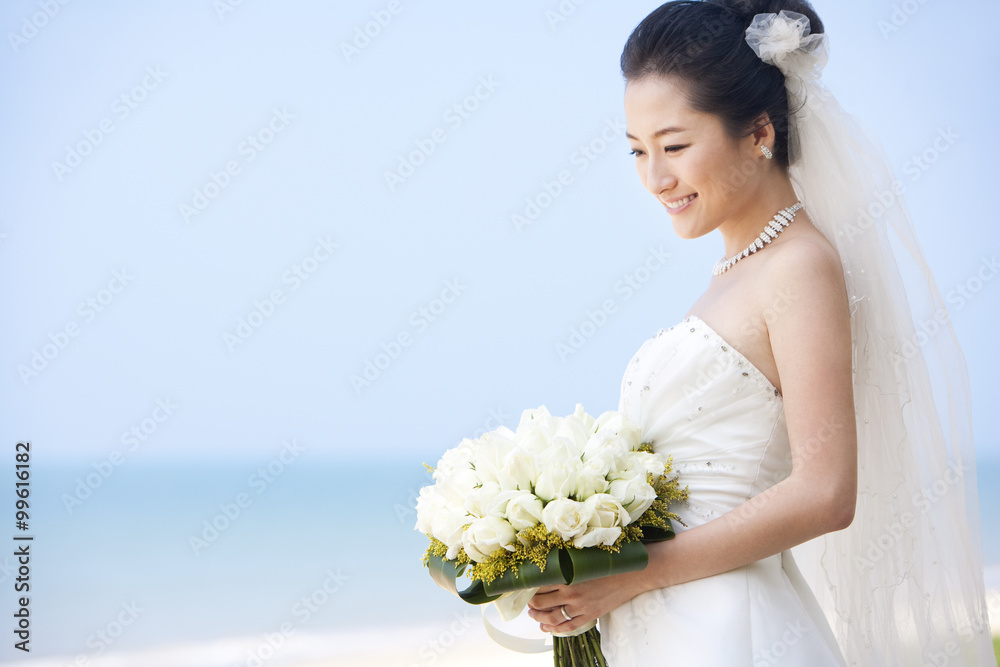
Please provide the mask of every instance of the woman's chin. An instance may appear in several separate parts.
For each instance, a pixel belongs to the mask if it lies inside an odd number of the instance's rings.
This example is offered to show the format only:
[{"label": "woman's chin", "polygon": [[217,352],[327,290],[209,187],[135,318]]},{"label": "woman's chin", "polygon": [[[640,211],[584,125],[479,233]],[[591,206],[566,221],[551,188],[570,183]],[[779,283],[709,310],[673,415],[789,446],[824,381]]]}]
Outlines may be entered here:
[{"label": "woman's chin", "polygon": [[705,230],[692,226],[672,217],[673,227],[676,235],[683,240],[691,240],[702,237],[711,230]]}]

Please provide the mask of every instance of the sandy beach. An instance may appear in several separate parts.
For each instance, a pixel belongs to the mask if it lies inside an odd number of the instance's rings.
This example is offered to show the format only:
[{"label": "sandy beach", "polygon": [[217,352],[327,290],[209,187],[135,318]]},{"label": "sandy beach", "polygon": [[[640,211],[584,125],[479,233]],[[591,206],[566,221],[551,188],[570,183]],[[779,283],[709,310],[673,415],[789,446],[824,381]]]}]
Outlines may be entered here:
[{"label": "sandy beach", "polygon": [[[466,667],[472,663],[480,667],[506,667],[513,664],[523,667],[549,666],[553,663],[551,651],[529,654],[516,652],[497,644],[487,633],[477,609],[475,613],[456,614],[450,623],[431,627],[356,633],[351,644],[343,643],[338,647],[327,647],[336,653],[335,657],[295,663],[295,667],[428,667]],[[541,633],[535,631],[535,624],[527,619],[518,619],[518,625],[507,627],[510,632],[542,639]]]},{"label": "sandy beach", "polygon": [[[319,634],[295,633],[283,638],[278,635],[233,638],[197,644],[180,644],[137,651],[110,652],[99,656],[88,656],[88,667],[430,667],[466,667],[473,664],[479,667],[549,667],[552,663],[551,652],[531,654],[519,653],[500,646],[489,637],[478,613],[456,614],[450,621],[418,627],[392,627]],[[986,595],[993,636],[1000,636],[1000,588],[991,588]],[[74,655],[56,658],[38,658],[10,663],[8,667],[63,667],[74,662]]]},{"label": "sandy beach", "polygon": [[214,642],[181,643],[133,651],[109,651],[101,655],[83,654],[75,656],[41,657],[5,663],[7,667],[66,667],[72,664],[84,664],[88,667],[426,667],[465,667],[473,663],[479,667],[500,667],[515,664],[519,667],[548,666],[552,664],[551,652],[530,655],[513,652],[498,645],[489,637],[477,614],[457,618],[443,625],[315,634],[295,633],[283,638],[277,634],[222,639]]},{"label": "sandy beach", "polygon": [[426,641],[404,641],[392,646],[385,646],[387,638],[383,637],[381,645],[373,644],[364,649],[328,659],[298,663],[296,667],[421,667],[433,665],[437,667],[467,667],[472,664],[481,667],[509,667],[515,664],[519,667],[552,667],[552,656],[550,652],[535,654],[524,654],[513,652],[498,645],[490,639],[481,627],[447,646],[429,647]]}]

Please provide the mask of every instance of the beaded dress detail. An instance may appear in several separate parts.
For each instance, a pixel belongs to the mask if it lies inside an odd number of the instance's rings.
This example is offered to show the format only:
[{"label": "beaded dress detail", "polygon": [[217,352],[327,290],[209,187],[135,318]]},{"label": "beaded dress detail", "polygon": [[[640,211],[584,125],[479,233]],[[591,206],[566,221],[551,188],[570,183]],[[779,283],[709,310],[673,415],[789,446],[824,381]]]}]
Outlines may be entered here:
[{"label": "beaded dress detail", "polygon": [[[644,441],[652,442],[656,451],[672,456],[683,485],[689,486],[689,502],[672,507],[687,525],[674,525],[678,533],[715,519],[787,477],[792,467],[782,396],[765,376],[700,318],[692,316],[646,340],[629,363],[623,377],[619,408],[640,426]],[[844,666],[844,660],[827,620],[798,569],[789,550],[725,573],[643,594],[601,618],[602,649],[612,667],[641,667],[662,664],[726,667],[768,665]]]}]

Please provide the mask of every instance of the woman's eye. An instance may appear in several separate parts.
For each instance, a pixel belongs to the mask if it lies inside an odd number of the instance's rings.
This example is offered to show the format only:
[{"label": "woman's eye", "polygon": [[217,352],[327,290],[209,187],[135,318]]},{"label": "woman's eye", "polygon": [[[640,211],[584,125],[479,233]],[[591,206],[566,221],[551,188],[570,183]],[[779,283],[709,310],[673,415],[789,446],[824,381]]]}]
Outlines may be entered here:
[{"label": "woman's eye", "polygon": [[[672,153],[677,152],[684,149],[690,145],[673,145],[671,146],[664,147],[664,151],[668,153]],[[641,156],[645,154],[641,149],[632,149],[629,154],[633,156],[637,157]]]}]

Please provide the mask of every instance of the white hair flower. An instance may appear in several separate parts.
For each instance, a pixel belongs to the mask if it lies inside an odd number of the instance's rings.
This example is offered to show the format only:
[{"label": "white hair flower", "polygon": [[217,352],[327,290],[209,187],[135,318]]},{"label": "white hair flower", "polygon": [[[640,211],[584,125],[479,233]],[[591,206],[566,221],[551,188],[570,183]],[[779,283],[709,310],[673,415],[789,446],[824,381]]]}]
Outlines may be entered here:
[{"label": "white hair flower", "polygon": [[777,66],[786,76],[791,73],[803,77],[810,73],[817,78],[827,60],[825,49],[825,34],[811,34],[809,18],[799,13],[782,10],[777,14],[771,13],[757,14],[746,31],[746,41],[763,62]]}]

